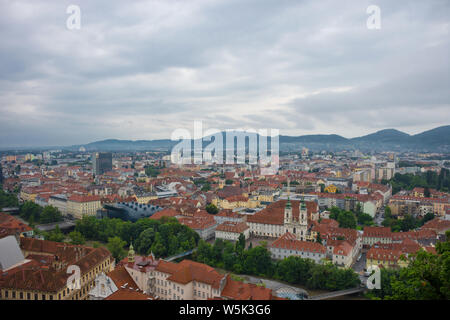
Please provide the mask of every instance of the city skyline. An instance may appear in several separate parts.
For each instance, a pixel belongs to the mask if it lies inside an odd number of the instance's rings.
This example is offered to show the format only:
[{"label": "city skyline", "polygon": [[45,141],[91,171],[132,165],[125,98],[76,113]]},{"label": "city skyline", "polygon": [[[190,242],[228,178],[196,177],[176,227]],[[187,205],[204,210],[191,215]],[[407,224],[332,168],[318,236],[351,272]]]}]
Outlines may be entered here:
[{"label": "city skyline", "polygon": [[450,84],[448,56],[449,46],[448,2],[435,0],[424,3],[377,1],[381,11],[381,29],[369,30],[366,25],[368,1],[360,1],[316,3],[312,1],[287,1],[282,3],[222,1],[193,1],[186,3],[175,1],[141,1],[130,4],[113,1],[78,2],[81,12],[81,29],[69,30],[66,25],[68,2],[55,3],[18,1],[0,3],[1,34],[0,125],[0,147],[59,146],[87,143],[111,138],[137,140],[169,139],[175,128],[191,128],[194,120],[202,120],[207,128],[227,129],[246,128],[279,128],[281,135],[336,134],[351,138],[390,128],[413,134],[447,124],[450,113],[448,88]]},{"label": "city skyline", "polygon": [[[278,135],[271,133],[271,129],[267,130],[268,136],[278,136],[283,139],[290,138],[311,138],[311,141],[307,140],[303,142],[307,144],[315,141],[315,137],[322,137],[322,144],[331,143],[336,138],[342,139],[348,143],[351,143],[361,139],[369,139],[375,143],[374,136],[380,134],[385,138],[389,136],[390,141],[383,141],[386,143],[400,143],[402,140],[405,144],[403,133],[408,138],[414,138],[425,134],[430,135],[440,135],[438,139],[433,143],[445,143],[446,139],[442,136],[450,129],[450,124],[438,127],[414,134],[410,134],[393,128],[388,128],[369,133],[363,136],[350,137],[346,137],[335,134],[323,134],[321,133],[305,135],[285,135],[281,133]],[[112,138],[84,143],[80,143],[69,145],[40,145],[18,146],[10,146],[2,147],[0,144],[0,151],[17,150],[47,149],[54,148],[65,148],[82,147],[94,144],[98,144],[110,142],[126,142],[130,143],[141,142],[153,142],[174,141],[170,145],[179,140],[173,140],[169,137],[165,137],[161,139],[120,139]],[[206,142],[211,140],[211,135],[219,133],[224,137],[228,131],[236,133],[241,137],[246,137],[253,132],[254,128],[236,129],[232,129],[218,130],[213,132],[203,130],[201,134],[201,139]],[[195,140],[194,133],[190,128],[181,128],[188,131],[194,141]],[[419,146],[418,144],[423,143],[418,141],[409,141],[409,144]],[[157,148],[165,147],[170,149],[167,143]],[[90,150],[92,152],[99,151],[95,148]],[[390,149],[386,144],[383,148]],[[156,146],[149,146],[150,150]],[[256,130],[257,135],[261,133]]]}]

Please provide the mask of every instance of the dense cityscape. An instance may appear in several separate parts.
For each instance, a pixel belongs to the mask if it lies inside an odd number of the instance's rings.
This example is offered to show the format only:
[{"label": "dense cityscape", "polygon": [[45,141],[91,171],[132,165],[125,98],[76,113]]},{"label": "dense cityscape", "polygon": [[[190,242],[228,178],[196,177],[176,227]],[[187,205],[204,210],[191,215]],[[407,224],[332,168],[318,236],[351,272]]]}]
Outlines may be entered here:
[{"label": "dense cityscape", "polygon": [[[1,162],[0,260],[2,271],[0,279],[1,299],[40,300],[88,299],[95,300],[194,300],[217,299],[255,300],[276,299],[449,299],[448,259],[450,223],[450,182],[448,154],[344,151],[340,152],[313,152],[304,147],[298,152],[289,152],[280,156],[278,173],[271,175],[262,175],[258,166],[247,164],[218,164],[180,165],[172,163],[169,151],[129,152],[87,152],[84,146],[79,151],[49,150],[42,152],[3,152]],[[72,264],[80,267],[80,288],[71,288],[67,268]],[[376,267],[381,273],[381,287],[369,290],[367,282]],[[431,264],[435,272],[418,277],[418,270]],[[410,296],[418,282],[421,287]]]},{"label": "dense cityscape", "polygon": [[417,311],[443,310],[450,297],[450,0],[321,0],[97,0],[93,1],[3,0],[0,6],[0,303],[5,319],[54,315],[59,318],[98,316],[106,318],[161,316],[168,319],[234,318],[283,319],[282,312],[290,317],[359,318],[368,316],[405,318]]}]

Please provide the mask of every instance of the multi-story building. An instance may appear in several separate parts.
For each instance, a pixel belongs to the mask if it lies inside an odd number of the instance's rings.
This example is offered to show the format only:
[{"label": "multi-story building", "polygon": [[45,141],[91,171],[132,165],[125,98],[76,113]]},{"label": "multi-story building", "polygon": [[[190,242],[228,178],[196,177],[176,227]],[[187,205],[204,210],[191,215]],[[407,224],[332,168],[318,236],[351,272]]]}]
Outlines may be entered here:
[{"label": "multi-story building", "polygon": [[101,202],[99,196],[91,195],[80,195],[74,194],[67,199],[67,206],[66,213],[71,215],[75,218],[80,219],[84,216],[95,216],[98,210],[102,208]]},{"label": "multi-story building", "polygon": [[62,215],[67,215],[67,197],[66,195],[58,194],[56,195],[51,195],[48,200],[48,205],[52,206],[56,208],[60,211]]},{"label": "multi-story building", "polygon": [[[0,299],[13,300],[83,300],[88,298],[88,292],[94,285],[94,281],[97,275],[102,272],[109,272],[114,266],[114,260],[108,250],[104,248],[93,248],[30,238],[20,237],[20,248],[25,259],[0,273]],[[75,274],[79,267],[79,279],[77,280]],[[71,275],[68,271],[76,272]]]},{"label": "multi-story building", "polygon": [[214,216],[215,221],[219,224],[221,224],[225,222],[242,222],[246,219],[240,215],[236,212],[231,211],[233,210],[221,210],[220,212],[215,215]]},{"label": "multi-story building", "polygon": [[97,175],[101,175],[105,173],[105,172],[112,171],[112,153],[108,152],[97,152],[92,155],[93,174]]},{"label": "multi-story building", "polygon": [[[354,246],[350,243],[349,242],[344,240],[345,241],[339,241],[338,245],[333,246],[332,259],[333,264],[348,268],[352,265],[354,256],[354,250],[355,246]],[[327,243],[328,247],[331,243]]]},{"label": "multi-story building", "polygon": [[296,236],[288,232],[287,232],[268,246],[269,250],[271,253],[273,259],[282,259],[286,258],[290,256],[298,256],[302,258],[310,259],[317,263],[322,263],[326,256],[326,247],[319,243],[315,242],[297,240]]},{"label": "multi-story building", "polygon": [[450,203],[450,198],[434,198],[416,197],[410,196],[396,195],[391,198],[389,202],[389,206],[391,209],[392,215],[397,216],[403,216],[408,214],[415,216],[422,216],[430,212],[431,212],[440,217],[445,217],[445,209]]},{"label": "multi-story building", "polygon": [[317,220],[315,216],[319,216],[317,203],[312,201],[308,202],[287,199],[289,200],[280,200],[269,205],[262,210],[247,218],[247,223],[250,228],[250,234],[256,236],[261,236],[265,237],[278,238],[287,232],[294,234],[299,240],[309,240],[308,234],[309,232],[311,221]]},{"label": "multi-story building", "polygon": [[29,226],[18,219],[6,213],[0,212],[0,238],[2,238],[11,235],[15,236],[17,238],[21,236],[29,237],[33,236],[33,229]]},{"label": "multi-story building", "polygon": [[260,201],[259,201],[257,196],[253,197],[249,197],[242,195],[238,195],[234,196],[231,196],[224,199],[217,198],[213,199],[212,203],[218,207],[222,209],[226,209],[247,208],[256,208],[260,206]]},{"label": "multi-story building", "polygon": [[217,224],[213,217],[205,214],[206,215],[184,216],[178,219],[180,223],[187,226],[195,231],[199,234],[200,238],[204,240],[208,240],[214,238],[215,234],[215,230],[217,226]]},{"label": "multi-story building", "polygon": [[244,222],[235,222],[227,221],[229,222],[224,222],[216,227],[215,232],[215,238],[218,239],[228,240],[232,241],[236,241],[239,239],[240,233],[244,235],[245,239],[248,239],[250,234],[248,225]]},{"label": "multi-story building", "polygon": [[362,243],[364,247],[371,247],[373,244],[378,243],[392,243],[392,233],[390,227],[367,227],[369,226],[365,227],[364,228],[362,239]]},{"label": "multi-story building", "polygon": [[224,275],[219,273],[213,268],[204,264],[188,260],[184,260],[178,264],[160,260],[154,272],[155,278],[155,287],[156,297],[165,300],[206,300],[210,299],[239,300],[268,300],[279,299],[272,294],[272,290],[264,287],[233,280],[229,275]]}]

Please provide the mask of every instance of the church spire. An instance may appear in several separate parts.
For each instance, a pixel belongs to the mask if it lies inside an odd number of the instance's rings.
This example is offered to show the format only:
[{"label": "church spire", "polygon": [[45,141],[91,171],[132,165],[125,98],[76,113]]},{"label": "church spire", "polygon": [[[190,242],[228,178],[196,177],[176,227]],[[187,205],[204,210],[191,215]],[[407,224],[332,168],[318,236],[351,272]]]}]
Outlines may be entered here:
[{"label": "church spire", "polygon": [[134,262],[135,260],[135,253],[132,243],[131,243],[129,248],[128,255],[128,262]]},{"label": "church spire", "polygon": [[287,189],[288,197],[286,207],[290,207],[289,208],[291,207],[290,196],[290,181],[288,176],[287,178]]}]

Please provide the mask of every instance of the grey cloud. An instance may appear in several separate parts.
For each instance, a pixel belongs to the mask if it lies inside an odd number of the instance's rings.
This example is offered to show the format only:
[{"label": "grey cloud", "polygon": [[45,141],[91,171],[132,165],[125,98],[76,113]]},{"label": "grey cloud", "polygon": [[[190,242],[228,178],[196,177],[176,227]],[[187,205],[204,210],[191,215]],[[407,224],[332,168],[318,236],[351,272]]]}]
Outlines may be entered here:
[{"label": "grey cloud", "polygon": [[379,31],[367,30],[366,25],[368,0],[326,1],[197,0],[189,1],[94,1],[78,0],[82,13],[82,29],[70,32],[65,26],[67,15],[65,11],[71,1],[18,0],[1,2],[0,9],[0,111],[3,115],[0,119],[0,147],[37,144],[41,145],[74,144],[106,138],[138,139],[167,138],[176,127],[192,127],[194,120],[203,120],[206,126],[220,129],[246,127],[260,128],[279,127],[282,134],[338,133],[347,136],[355,136],[388,126],[411,131],[430,128],[445,123],[449,117],[449,2],[445,0],[421,2],[410,0],[395,1],[379,0],[383,26]]}]

